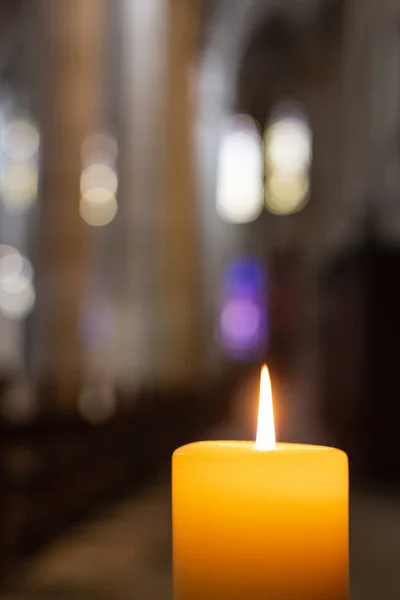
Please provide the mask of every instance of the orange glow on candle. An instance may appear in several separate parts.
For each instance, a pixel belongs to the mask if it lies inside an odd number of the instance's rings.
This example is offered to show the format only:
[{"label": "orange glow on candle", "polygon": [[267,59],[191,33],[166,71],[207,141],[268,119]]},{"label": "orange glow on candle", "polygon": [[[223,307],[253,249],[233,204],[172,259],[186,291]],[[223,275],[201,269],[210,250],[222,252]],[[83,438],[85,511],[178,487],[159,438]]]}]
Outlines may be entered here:
[{"label": "orange glow on candle", "polygon": [[274,421],[271,383],[268,369],[266,365],[261,368],[260,384],[259,407],[258,415],[257,432],[255,446],[258,450],[276,450],[276,441]]}]

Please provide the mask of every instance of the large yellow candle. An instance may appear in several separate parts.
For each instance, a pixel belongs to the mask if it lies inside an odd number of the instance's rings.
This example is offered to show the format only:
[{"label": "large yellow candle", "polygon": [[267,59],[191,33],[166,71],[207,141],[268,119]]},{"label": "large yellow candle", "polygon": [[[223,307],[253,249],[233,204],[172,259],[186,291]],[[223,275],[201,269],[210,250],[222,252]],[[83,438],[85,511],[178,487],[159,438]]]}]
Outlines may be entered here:
[{"label": "large yellow candle", "polygon": [[[291,444],[277,444],[267,436],[273,434],[273,419],[268,426],[267,421],[272,411],[265,400],[260,406],[257,442],[200,442],[181,447],[173,454],[173,570],[174,600],[346,600],[348,596],[348,467],[346,454],[336,448]],[[260,426],[266,427],[266,439],[260,436]],[[264,371],[262,387],[265,392],[267,375]]]}]

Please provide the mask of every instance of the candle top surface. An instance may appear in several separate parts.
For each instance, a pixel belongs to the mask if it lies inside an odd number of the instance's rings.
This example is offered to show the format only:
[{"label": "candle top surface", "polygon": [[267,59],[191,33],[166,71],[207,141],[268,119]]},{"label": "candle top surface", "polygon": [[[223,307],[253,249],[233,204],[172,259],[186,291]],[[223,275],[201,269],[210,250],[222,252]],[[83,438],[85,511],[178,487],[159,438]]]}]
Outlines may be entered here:
[{"label": "candle top surface", "polygon": [[333,447],[307,444],[285,443],[277,443],[275,449],[261,450],[257,448],[254,441],[218,440],[220,441],[202,441],[190,443],[179,448],[174,452],[174,456],[195,456],[212,460],[216,458],[238,460],[249,456],[249,454],[254,455],[254,461],[259,457],[261,458],[267,455],[284,452],[286,454],[295,454],[309,452],[322,454],[329,453],[341,453],[347,458],[345,453],[341,450]]}]

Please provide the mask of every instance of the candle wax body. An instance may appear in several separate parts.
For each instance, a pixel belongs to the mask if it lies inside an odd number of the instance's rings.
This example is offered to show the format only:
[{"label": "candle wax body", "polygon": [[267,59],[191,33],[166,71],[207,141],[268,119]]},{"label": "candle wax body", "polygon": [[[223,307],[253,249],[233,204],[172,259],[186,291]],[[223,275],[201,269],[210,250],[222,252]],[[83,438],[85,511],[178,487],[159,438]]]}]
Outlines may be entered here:
[{"label": "candle wax body", "polygon": [[267,451],[257,450],[252,442],[200,442],[181,447],[173,454],[173,570],[174,600],[348,600],[348,464],[346,454],[334,448],[278,443],[276,449]]}]

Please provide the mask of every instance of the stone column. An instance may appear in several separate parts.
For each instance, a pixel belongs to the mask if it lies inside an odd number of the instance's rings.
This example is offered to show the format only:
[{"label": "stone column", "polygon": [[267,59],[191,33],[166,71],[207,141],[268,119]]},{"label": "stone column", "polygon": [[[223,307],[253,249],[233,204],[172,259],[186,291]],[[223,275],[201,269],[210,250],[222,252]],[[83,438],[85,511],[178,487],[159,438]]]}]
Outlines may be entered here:
[{"label": "stone column", "polygon": [[42,168],[43,178],[38,245],[37,267],[38,299],[34,357],[39,374],[49,378],[57,387],[61,404],[80,383],[82,375],[82,353],[79,336],[79,326],[86,269],[88,227],[81,218],[79,212],[81,159],[80,154],[82,141],[99,123],[101,110],[103,61],[101,54],[103,46],[103,18],[104,8],[102,0],[42,0],[44,37],[43,44],[43,148]]},{"label": "stone column", "polygon": [[165,192],[165,173],[164,166],[165,144],[165,99],[166,39],[168,8],[168,0],[123,0],[120,5],[120,16],[122,31],[122,97],[123,125],[121,133],[120,189],[123,236],[123,252],[121,258],[124,274],[117,312],[117,338],[121,359],[115,367],[118,379],[130,387],[142,387],[154,383],[161,367],[160,362],[161,345],[160,332],[161,316],[158,312],[160,247],[160,213]]},{"label": "stone column", "polygon": [[174,385],[192,381],[199,371],[199,337],[200,303],[199,234],[198,230],[199,222],[194,167],[194,108],[193,83],[197,25],[199,18],[197,0],[169,0],[168,61],[166,85],[167,108],[166,115],[166,191],[161,224],[161,291],[159,309],[162,316],[164,377],[166,381]]},{"label": "stone column", "polygon": [[123,356],[118,369],[119,378],[136,387],[165,384],[179,385],[190,379],[195,368],[197,301],[196,284],[198,273],[196,264],[195,199],[193,177],[193,130],[192,103],[189,79],[194,50],[196,7],[195,0],[123,0],[121,14],[123,33],[123,98],[124,124],[120,184],[124,222],[125,253],[122,258],[126,275],[118,312],[119,331],[118,336]]}]

